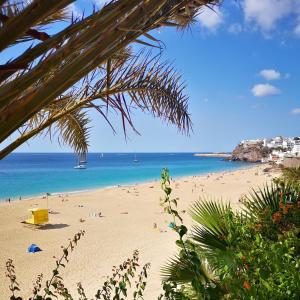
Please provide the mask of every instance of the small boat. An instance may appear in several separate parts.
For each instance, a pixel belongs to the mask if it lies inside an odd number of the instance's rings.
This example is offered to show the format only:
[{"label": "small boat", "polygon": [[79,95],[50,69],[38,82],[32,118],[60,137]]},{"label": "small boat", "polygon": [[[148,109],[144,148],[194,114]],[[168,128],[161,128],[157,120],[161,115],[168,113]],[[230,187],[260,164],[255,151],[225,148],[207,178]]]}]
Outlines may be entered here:
[{"label": "small boat", "polygon": [[84,164],[80,164],[76,166],[75,165],[74,169],[86,169],[86,166]]},{"label": "small boat", "polygon": [[78,165],[73,168],[75,169],[86,169],[86,165],[87,161],[86,159],[86,155],[82,154],[84,155],[80,155],[78,158]]},{"label": "small boat", "polygon": [[136,157],[136,154],[135,154],[133,162],[135,163],[139,163],[139,161]]}]

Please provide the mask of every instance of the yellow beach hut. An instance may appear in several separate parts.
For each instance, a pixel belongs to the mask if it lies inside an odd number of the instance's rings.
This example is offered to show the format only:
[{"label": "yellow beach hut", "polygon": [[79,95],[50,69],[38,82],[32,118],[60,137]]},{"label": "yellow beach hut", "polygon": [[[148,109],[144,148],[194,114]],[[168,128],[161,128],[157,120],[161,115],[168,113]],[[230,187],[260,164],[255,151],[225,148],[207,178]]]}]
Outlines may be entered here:
[{"label": "yellow beach hut", "polygon": [[46,223],[49,221],[48,209],[40,208],[32,208],[34,209],[29,209],[30,213],[31,211],[31,218],[27,219],[25,222],[29,224],[38,225]]}]

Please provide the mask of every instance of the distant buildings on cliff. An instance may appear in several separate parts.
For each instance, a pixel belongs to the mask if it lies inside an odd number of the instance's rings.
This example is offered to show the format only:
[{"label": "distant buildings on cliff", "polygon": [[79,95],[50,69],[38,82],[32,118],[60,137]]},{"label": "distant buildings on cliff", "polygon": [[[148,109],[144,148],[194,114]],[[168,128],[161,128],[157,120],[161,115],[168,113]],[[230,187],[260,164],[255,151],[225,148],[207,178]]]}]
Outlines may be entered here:
[{"label": "distant buildings on cliff", "polygon": [[262,148],[265,154],[263,158],[262,157],[262,162],[274,162],[278,164],[283,164],[287,166],[296,166],[300,165],[300,137],[288,137],[276,136],[278,137],[252,140],[243,140],[240,144],[245,148],[258,147]]}]

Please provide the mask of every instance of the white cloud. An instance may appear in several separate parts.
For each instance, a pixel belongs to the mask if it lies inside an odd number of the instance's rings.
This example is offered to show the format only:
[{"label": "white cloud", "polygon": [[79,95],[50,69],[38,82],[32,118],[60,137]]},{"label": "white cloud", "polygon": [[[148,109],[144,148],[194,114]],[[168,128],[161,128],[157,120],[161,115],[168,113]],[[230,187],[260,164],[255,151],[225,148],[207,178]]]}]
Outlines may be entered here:
[{"label": "white cloud", "polygon": [[296,115],[300,114],[300,108],[296,108],[292,110],[291,113],[292,114]]},{"label": "white cloud", "polygon": [[265,79],[268,80],[276,80],[281,78],[281,76],[280,72],[277,71],[273,69],[265,69],[261,71],[260,71],[259,75]]},{"label": "white cloud", "polygon": [[246,21],[257,25],[264,31],[268,31],[274,28],[277,22],[285,17],[289,14],[293,12],[295,5],[298,5],[295,0],[245,0],[243,5],[245,17]]},{"label": "white cloud", "polygon": [[281,93],[281,91],[277,88],[274,86],[267,83],[268,84],[256,84],[251,90],[252,94],[256,97],[264,97],[277,95]]},{"label": "white cloud", "polygon": [[213,32],[216,31],[223,21],[223,15],[220,11],[218,7],[214,7],[213,10],[211,8],[207,7],[205,7],[200,13],[197,17],[197,18],[200,23],[202,27],[208,30]]},{"label": "white cloud", "polygon": [[228,28],[228,32],[233,34],[237,34],[241,33],[243,29],[242,26],[238,23],[233,23],[235,24],[231,24]]}]

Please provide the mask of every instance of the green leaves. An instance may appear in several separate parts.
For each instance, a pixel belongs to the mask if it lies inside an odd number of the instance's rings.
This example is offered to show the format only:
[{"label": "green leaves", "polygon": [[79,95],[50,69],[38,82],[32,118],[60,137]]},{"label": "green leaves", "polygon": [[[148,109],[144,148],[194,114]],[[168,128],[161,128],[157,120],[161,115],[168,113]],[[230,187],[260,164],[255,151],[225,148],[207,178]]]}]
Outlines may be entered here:
[{"label": "green leaves", "polygon": [[133,292],[133,300],[143,299],[143,293],[146,286],[146,281],[143,279],[147,278],[147,271],[150,267],[149,263],[145,264],[139,274],[136,276],[137,267],[139,266],[139,251],[135,250],[131,259],[128,259],[122,263],[119,267],[113,267],[113,272],[112,276],[107,279],[104,283],[102,288],[97,291],[96,296],[95,294],[96,299],[111,300],[120,300],[128,297],[128,286],[131,287],[131,280],[137,277],[137,278]]},{"label": "green leaves", "polygon": [[262,214],[271,213],[278,211],[280,207],[280,203],[285,204],[291,203],[295,204],[300,197],[299,185],[297,186],[293,185],[288,182],[282,182],[278,184],[267,185],[262,188],[255,190],[254,189],[251,191],[249,196],[245,198],[242,202],[245,208],[243,208],[244,216],[250,218],[256,218],[261,216]]},{"label": "green leaves", "polygon": [[194,204],[190,210],[191,215],[196,224],[193,228],[192,235],[182,239],[186,231],[186,227],[175,225],[180,238],[175,242],[179,249],[178,255],[167,263],[162,270],[164,294],[158,299],[176,299],[180,289],[181,296],[177,299],[232,299],[300,299],[300,242],[299,238],[300,226],[300,207],[299,186],[284,182],[278,184],[264,187],[258,190],[253,190],[249,196],[243,200],[244,208],[244,213],[234,213],[229,205],[214,201],[201,199]]},{"label": "green leaves", "polygon": [[192,235],[193,240],[199,243],[203,248],[213,252],[217,250],[226,251],[228,244],[227,236],[228,238],[228,224],[225,217],[230,210],[231,209],[229,204],[224,204],[221,202],[211,201],[207,201],[203,199],[198,201],[194,204],[190,210],[190,214],[197,225],[194,225]]}]

